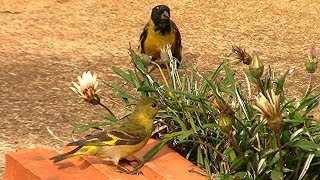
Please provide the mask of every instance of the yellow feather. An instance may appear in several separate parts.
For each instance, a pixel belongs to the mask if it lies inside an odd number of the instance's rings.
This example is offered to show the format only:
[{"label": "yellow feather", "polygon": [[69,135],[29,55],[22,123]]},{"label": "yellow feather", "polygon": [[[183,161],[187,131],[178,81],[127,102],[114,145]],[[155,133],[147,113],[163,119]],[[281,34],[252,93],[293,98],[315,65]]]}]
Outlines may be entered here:
[{"label": "yellow feather", "polygon": [[[120,141],[126,141],[120,137],[116,136],[117,134],[108,133],[108,129],[104,132],[108,135],[101,138],[109,139],[113,140],[103,140],[99,142],[95,142],[99,140],[99,136],[93,136],[92,135],[93,139],[88,138],[88,136],[82,140],[77,141],[70,143],[73,145],[79,143],[78,147],[73,150],[66,153],[61,154],[51,158],[55,163],[73,156],[90,154],[106,160],[111,161],[116,165],[118,165],[119,160],[133,154],[141,149],[146,144],[150,137],[153,127],[153,121],[159,109],[158,101],[152,98],[146,98],[138,103],[131,115],[121,120],[114,123],[114,127],[109,131],[111,132],[114,130],[118,132],[123,132],[124,136],[126,133],[129,137],[129,139],[138,140],[132,144],[120,144],[115,142]],[[94,144],[96,143],[98,145],[91,145],[90,143]],[[124,129],[123,125],[127,126]],[[137,136],[132,136],[131,134],[135,135]],[[137,132],[141,132],[140,134]]]},{"label": "yellow feather", "polygon": [[170,33],[165,35],[161,34],[159,31],[157,32],[154,31],[154,23],[150,20],[148,23],[147,28],[148,26],[147,32],[147,36],[144,43],[144,47],[145,53],[153,57],[160,57],[160,49],[166,46],[167,44],[172,45],[171,49],[175,49],[176,43],[176,39],[175,34],[173,28],[172,28]]},{"label": "yellow feather", "polygon": [[102,146],[83,146],[82,148],[73,154],[74,155],[78,155],[89,154],[94,155],[98,153],[96,152],[99,152]]}]

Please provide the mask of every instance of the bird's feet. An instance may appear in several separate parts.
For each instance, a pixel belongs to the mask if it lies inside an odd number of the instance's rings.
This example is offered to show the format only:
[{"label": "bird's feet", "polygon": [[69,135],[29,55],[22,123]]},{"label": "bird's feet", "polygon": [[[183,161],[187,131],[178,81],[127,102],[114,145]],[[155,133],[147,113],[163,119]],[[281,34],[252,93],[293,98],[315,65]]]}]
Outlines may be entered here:
[{"label": "bird's feet", "polygon": [[140,161],[135,159],[131,160],[126,159],[122,159],[121,162],[131,165],[132,162],[134,162],[138,164],[140,163]]},{"label": "bird's feet", "polygon": [[140,171],[138,170],[133,169],[135,170],[130,170],[125,167],[121,166],[122,165],[117,165],[118,167],[118,172],[129,174],[134,175],[144,174]]}]

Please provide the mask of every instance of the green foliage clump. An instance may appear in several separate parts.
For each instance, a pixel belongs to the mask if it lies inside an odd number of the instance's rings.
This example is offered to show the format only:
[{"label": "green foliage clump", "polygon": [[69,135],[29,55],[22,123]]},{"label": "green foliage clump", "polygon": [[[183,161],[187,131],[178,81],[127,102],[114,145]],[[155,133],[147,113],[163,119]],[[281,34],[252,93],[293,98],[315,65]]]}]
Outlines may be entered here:
[{"label": "green foliage clump", "polygon": [[[320,85],[314,86],[310,85],[304,96],[298,99],[288,99],[285,95],[284,83],[291,69],[287,70],[279,79],[275,79],[274,74],[269,67],[262,76],[263,66],[259,67],[258,57],[250,64],[255,64],[255,67],[249,67],[245,74],[251,81],[251,86],[248,80],[248,87],[255,86],[257,91],[255,102],[251,95],[235,78],[236,73],[231,70],[229,66],[230,57],[226,57],[217,69],[211,74],[206,76],[193,70],[186,71],[181,64],[181,70],[177,70],[174,58],[171,62],[171,68],[169,77],[170,81],[162,85],[154,80],[148,72],[140,57],[132,50],[131,55],[135,69],[124,71],[117,67],[113,67],[114,72],[120,76],[137,91],[137,95],[131,95],[121,87],[113,83],[106,84],[117,92],[113,97],[122,99],[128,105],[137,99],[148,96],[158,97],[168,107],[158,113],[154,136],[162,140],[145,155],[145,161],[151,159],[166,143],[188,159],[204,170],[207,176],[220,179],[319,179],[320,157],[320,121],[310,115],[311,111],[319,106],[320,94],[316,92]],[[251,62],[250,55],[238,48],[235,49],[242,52],[241,56],[246,58],[247,64]],[[259,69],[259,73],[255,76],[250,72],[254,68]]]}]

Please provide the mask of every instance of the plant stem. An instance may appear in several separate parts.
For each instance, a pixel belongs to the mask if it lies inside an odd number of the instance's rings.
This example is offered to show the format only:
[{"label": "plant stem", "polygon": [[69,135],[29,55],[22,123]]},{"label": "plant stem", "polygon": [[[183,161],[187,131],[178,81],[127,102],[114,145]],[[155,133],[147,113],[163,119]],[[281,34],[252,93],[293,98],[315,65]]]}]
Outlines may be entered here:
[{"label": "plant stem", "polygon": [[166,86],[167,87],[169,88],[169,85],[162,70],[158,63],[151,61],[151,64],[153,64],[158,68],[163,79]]},{"label": "plant stem", "polygon": [[261,93],[265,96],[266,96],[266,94],[263,88],[262,82],[260,78],[258,79],[257,80],[257,85]]},{"label": "plant stem", "polygon": [[309,96],[310,90],[312,87],[312,79],[313,73],[309,73],[309,80],[308,87],[305,94],[305,98],[307,98],[308,94]]},{"label": "plant stem", "polygon": [[279,156],[280,160],[279,158],[280,167],[280,171],[283,172],[284,165],[282,153],[282,149],[280,135],[280,131],[278,130],[275,132],[277,140],[277,144],[279,152]]},{"label": "plant stem", "polygon": [[104,108],[109,112],[109,114],[115,117],[114,113],[107,107],[99,101],[98,100],[98,104]]},{"label": "plant stem", "polygon": [[191,141],[191,142],[204,145],[209,147],[214,151],[224,160],[225,158],[225,156],[221,153],[214,147],[210,144],[206,143],[201,140],[200,139],[199,137],[198,141],[192,140]]},{"label": "plant stem", "polygon": [[232,131],[228,136],[230,140],[232,145],[235,149],[235,150],[241,157],[245,162],[246,160],[245,156],[244,154],[239,147],[237,141],[236,143],[236,139],[232,133]]},{"label": "plant stem", "polygon": [[172,83],[172,80],[173,82],[172,77],[170,73],[170,69],[167,63],[164,65],[166,65],[166,69],[169,77],[171,81]]}]

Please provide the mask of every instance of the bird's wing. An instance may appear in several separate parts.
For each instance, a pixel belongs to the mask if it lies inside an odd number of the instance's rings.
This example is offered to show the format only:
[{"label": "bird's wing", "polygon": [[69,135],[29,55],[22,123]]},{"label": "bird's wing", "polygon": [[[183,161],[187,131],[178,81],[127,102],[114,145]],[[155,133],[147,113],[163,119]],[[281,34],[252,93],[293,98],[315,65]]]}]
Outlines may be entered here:
[{"label": "bird's wing", "polygon": [[124,124],[114,128],[118,129],[120,130],[112,130],[99,132],[94,134],[88,135],[82,140],[77,141],[67,144],[67,146],[105,146],[124,145],[133,145],[137,144],[147,137],[146,132],[144,127],[137,125],[133,125],[135,126],[129,125]]},{"label": "bird's wing", "polygon": [[140,41],[139,49],[140,53],[145,53],[145,51],[144,44],[148,34],[148,29],[149,23],[147,23],[143,30],[143,32],[141,33],[139,41]]},{"label": "bird's wing", "polygon": [[175,34],[176,48],[174,52],[173,51],[173,56],[177,58],[180,62],[181,60],[181,54],[182,46],[181,39],[181,35],[179,30],[175,23],[172,20],[171,23],[173,30]]}]

